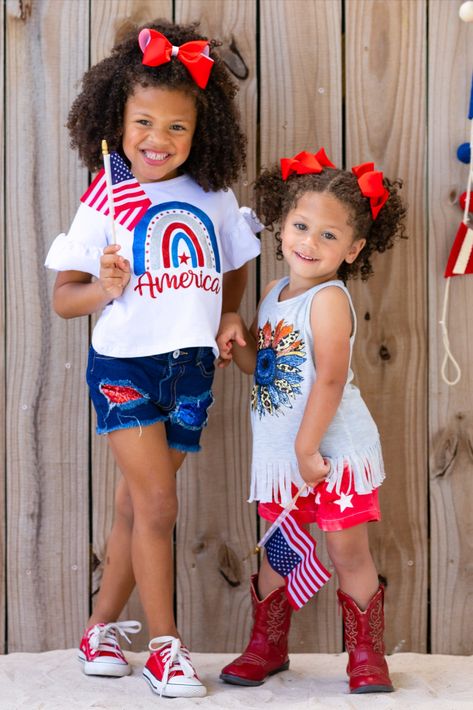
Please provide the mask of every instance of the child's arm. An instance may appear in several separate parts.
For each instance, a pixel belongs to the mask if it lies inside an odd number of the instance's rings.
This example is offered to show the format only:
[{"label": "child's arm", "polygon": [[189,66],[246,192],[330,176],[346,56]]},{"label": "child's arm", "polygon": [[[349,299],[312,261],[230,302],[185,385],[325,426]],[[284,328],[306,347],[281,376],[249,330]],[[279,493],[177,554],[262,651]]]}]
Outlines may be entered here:
[{"label": "child's arm", "polygon": [[130,263],[117,253],[121,247],[117,244],[105,247],[101,259],[100,274],[98,279],[93,281],[91,275],[83,272],[70,270],[58,272],[53,290],[53,307],[56,313],[65,319],[95,313],[116,298],[121,295],[131,276]]},{"label": "child's arm", "polygon": [[222,312],[222,313],[237,312],[239,308],[245,289],[247,281],[248,268],[246,263],[238,269],[229,271],[223,274]]},{"label": "child's arm", "polygon": [[256,362],[256,339],[254,331],[255,321],[249,330],[238,313],[229,312],[222,315],[217,341],[220,355],[218,366],[222,368],[228,366],[233,359],[241,371],[247,374],[253,374]]},{"label": "child's arm", "polygon": [[217,342],[220,354],[218,366],[223,368],[229,365],[233,359],[239,368],[247,374],[253,374],[256,366],[257,344],[257,329],[258,313],[260,305],[263,300],[277,282],[275,279],[266,286],[261,297],[255,317],[249,329],[240,316],[234,312],[223,313],[217,337]]},{"label": "child's arm", "polygon": [[352,322],[349,302],[342,290],[337,287],[327,287],[314,297],[311,309],[311,325],[314,343],[314,355],[316,367],[316,380],[309,395],[304,414],[296,439],[295,447],[301,476],[310,486],[315,486],[328,475],[330,468],[319,452],[320,443],[340,404],[347,378],[350,356],[350,336],[352,328]]}]

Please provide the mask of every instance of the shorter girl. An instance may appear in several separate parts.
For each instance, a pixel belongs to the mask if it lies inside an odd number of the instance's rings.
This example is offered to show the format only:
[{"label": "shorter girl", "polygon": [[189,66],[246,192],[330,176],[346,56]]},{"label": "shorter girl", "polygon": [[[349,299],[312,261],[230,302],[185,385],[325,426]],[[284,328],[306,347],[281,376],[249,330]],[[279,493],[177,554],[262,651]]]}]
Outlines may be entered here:
[{"label": "shorter girl", "polygon": [[[405,210],[397,193],[401,183],[387,180],[368,163],[346,171],[335,168],[322,149],[315,155],[303,152],[262,173],[255,186],[262,221],[271,228],[280,223],[278,255],[282,254],[289,268],[289,276],[269,284],[264,291],[255,320],[248,331],[238,314],[224,314],[218,339],[222,367],[233,359],[245,373],[254,373],[251,406],[253,433],[251,500],[259,500],[259,515],[272,522],[305,482],[311,489],[300,496],[294,515],[301,524],[316,522],[326,534],[328,551],[339,578],[338,597],[343,611],[350,691],[354,693],[393,691],[384,654],[383,590],[369,549],[367,523],[381,519],[377,489],[385,478],[378,430],[357,388],[352,383],[351,359],[357,321],[345,281],[360,274],[363,280],[372,274],[371,257],[375,251],[382,252],[391,247],[396,236],[404,236]],[[246,652],[222,670],[221,678],[231,684],[260,685],[267,676],[288,668],[288,638],[291,608],[284,591],[284,578],[278,575],[264,558],[258,575],[251,580],[255,623]]]}]

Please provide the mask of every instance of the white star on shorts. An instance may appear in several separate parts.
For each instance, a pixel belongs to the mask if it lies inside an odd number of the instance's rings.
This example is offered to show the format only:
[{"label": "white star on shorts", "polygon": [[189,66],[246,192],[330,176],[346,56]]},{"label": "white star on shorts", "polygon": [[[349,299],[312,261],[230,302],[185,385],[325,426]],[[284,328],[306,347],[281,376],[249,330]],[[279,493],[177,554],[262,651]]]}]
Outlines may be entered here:
[{"label": "white star on shorts", "polygon": [[342,512],[347,508],[353,508],[353,505],[351,501],[353,494],[348,495],[344,493],[342,493],[339,499],[335,501],[334,502],[334,503],[339,505],[340,507],[340,511]]}]

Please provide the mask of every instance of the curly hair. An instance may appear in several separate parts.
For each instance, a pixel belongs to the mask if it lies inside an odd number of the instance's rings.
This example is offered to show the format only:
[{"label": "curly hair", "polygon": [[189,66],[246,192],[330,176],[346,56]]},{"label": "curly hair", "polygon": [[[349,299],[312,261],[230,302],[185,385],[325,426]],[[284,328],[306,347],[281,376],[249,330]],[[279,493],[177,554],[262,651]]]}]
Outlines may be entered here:
[{"label": "curly hair", "polygon": [[296,205],[299,199],[307,192],[317,192],[330,194],[337,198],[346,208],[349,214],[349,225],[353,227],[354,239],[366,239],[366,244],[354,262],[350,264],[343,262],[337,273],[338,277],[345,282],[349,279],[360,276],[362,280],[367,280],[373,273],[371,258],[374,252],[383,252],[393,247],[396,238],[407,238],[405,231],[406,209],[398,193],[403,184],[401,180],[391,181],[385,177],[383,182],[390,194],[388,199],[374,221],[372,217],[369,199],[363,196],[360,190],[356,176],[351,172],[335,168],[325,168],[321,173],[303,175],[291,174],[285,182],[282,178],[279,164],[262,171],[254,185],[259,217],[269,230],[275,232],[277,244],[276,253],[278,260],[283,258],[281,243],[281,229],[288,214]]},{"label": "curly hair", "polygon": [[[82,161],[92,173],[102,167],[101,140],[106,137],[110,151],[118,151],[129,165],[122,149],[123,117],[126,102],[136,86],[161,88],[182,91],[194,98],[197,110],[197,124],[189,157],[182,167],[206,192],[228,188],[237,179],[246,161],[246,139],[241,129],[239,112],[234,100],[238,89],[220,57],[211,52],[214,62],[205,91],[198,87],[183,64],[175,59],[158,67],[150,67],[142,64],[142,53],[138,43],[138,34],[143,27],[128,28],[113,48],[110,56],[97,63],[83,75],[81,92],[72,104],[66,124],[70,134],[72,148],[76,148]],[[187,41],[207,39],[195,31],[199,23],[177,25],[161,19],[146,24],[146,28],[156,30],[164,34],[173,45],[180,45]],[[210,49],[220,45],[219,41],[209,40]]]}]

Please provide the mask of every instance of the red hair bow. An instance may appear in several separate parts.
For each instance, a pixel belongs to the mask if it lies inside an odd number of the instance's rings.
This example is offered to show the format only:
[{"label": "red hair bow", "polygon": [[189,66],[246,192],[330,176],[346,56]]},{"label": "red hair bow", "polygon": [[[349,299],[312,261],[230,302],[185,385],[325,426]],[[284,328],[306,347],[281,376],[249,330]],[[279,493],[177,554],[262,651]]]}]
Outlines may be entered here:
[{"label": "red hair bow", "polygon": [[376,219],[380,211],[388,199],[390,192],[384,187],[383,180],[383,172],[374,170],[374,163],[369,163],[365,163],[352,167],[352,171],[358,179],[358,184],[360,188],[362,195],[370,199],[370,204],[373,220]]},{"label": "red hair bow", "polygon": [[335,168],[327,156],[323,147],[316,154],[312,154],[306,151],[302,151],[292,158],[284,158],[280,159],[282,177],[285,181],[292,173],[301,174],[310,174],[322,172],[323,168],[328,167]]},{"label": "red hair bow", "polygon": [[189,72],[196,83],[200,88],[204,89],[208,82],[214,61],[209,55],[209,43],[205,40],[190,41],[180,46],[173,46],[163,34],[153,29],[143,29],[140,33],[138,39],[139,45],[143,53],[143,64],[149,66],[159,66],[170,61],[172,57],[176,56]]}]

